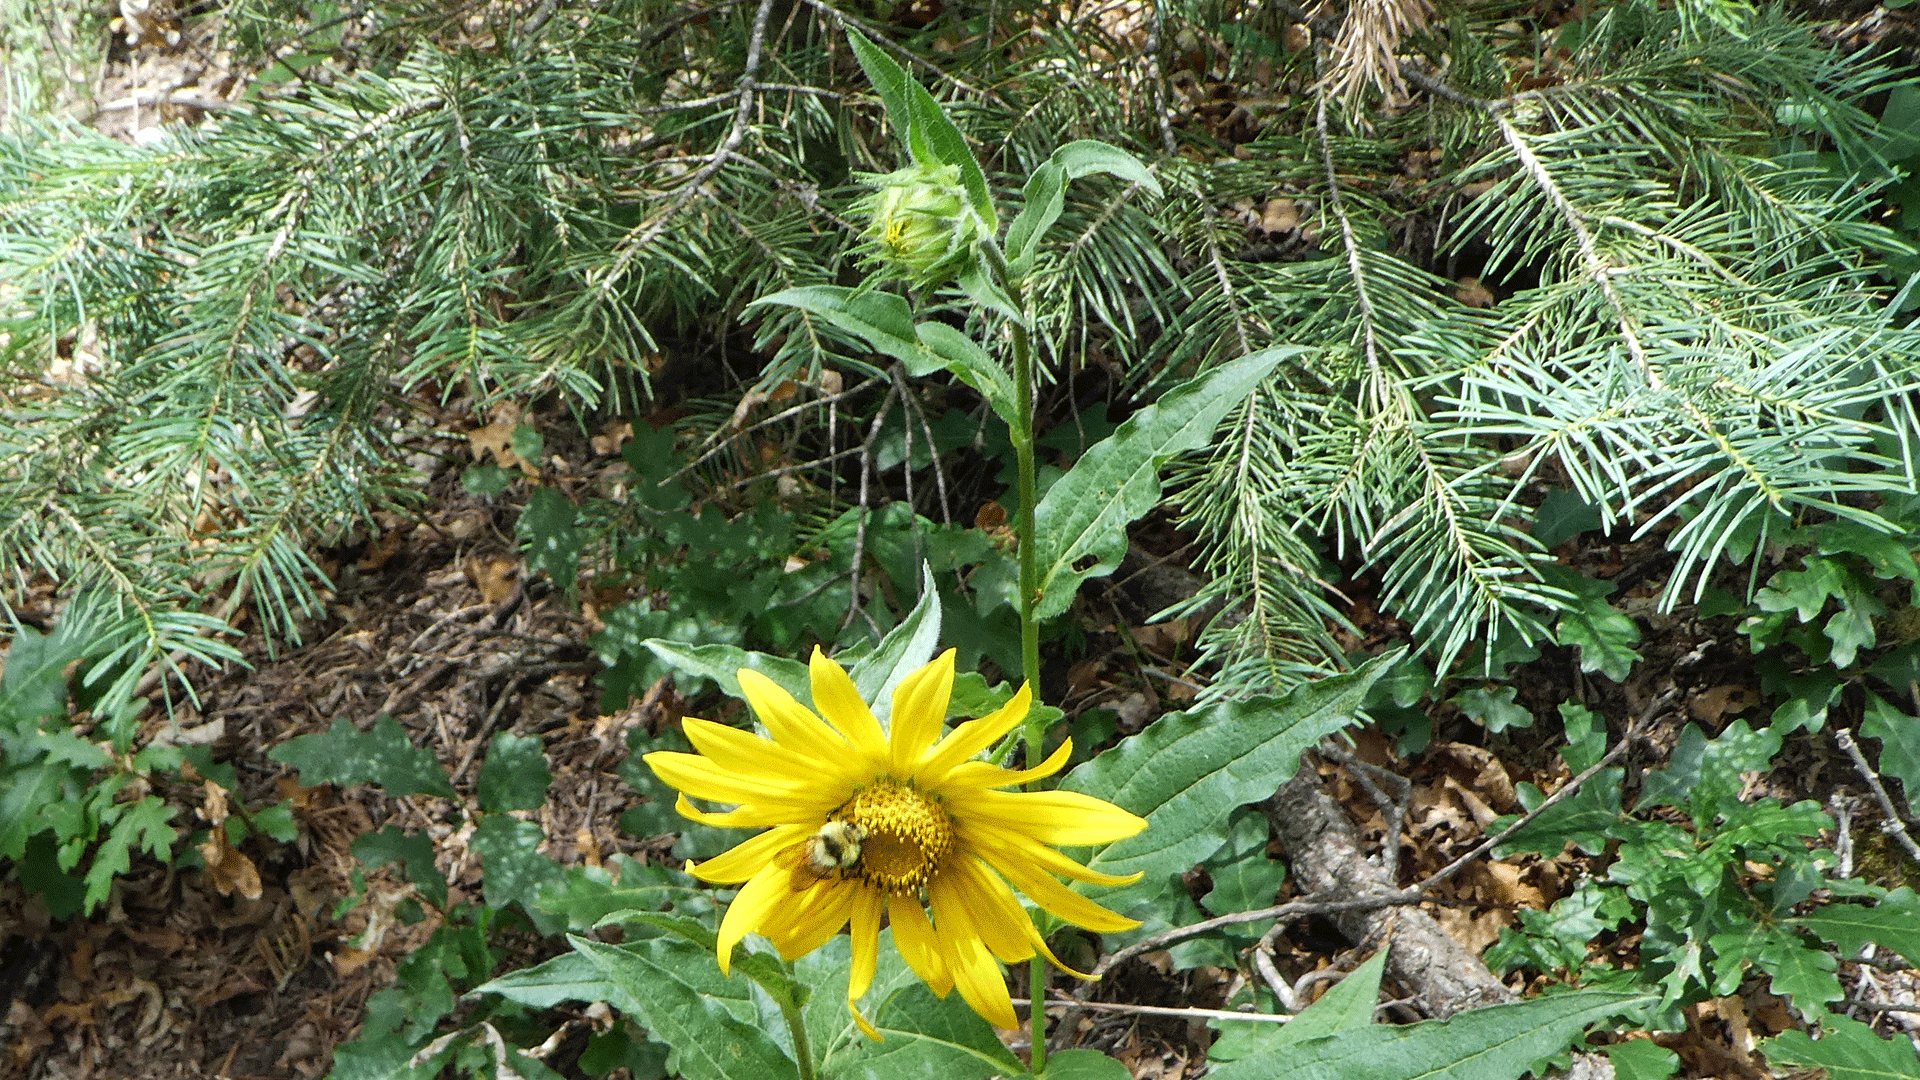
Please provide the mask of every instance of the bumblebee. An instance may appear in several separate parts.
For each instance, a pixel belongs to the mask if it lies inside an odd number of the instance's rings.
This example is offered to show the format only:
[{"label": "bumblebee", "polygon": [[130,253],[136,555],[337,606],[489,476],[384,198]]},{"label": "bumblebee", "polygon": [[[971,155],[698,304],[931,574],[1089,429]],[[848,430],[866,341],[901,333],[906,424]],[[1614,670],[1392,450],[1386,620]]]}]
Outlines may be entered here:
[{"label": "bumblebee", "polygon": [[790,883],[794,891],[804,890],[817,880],[841,877],[859,863],[862,853],[862,845],[868,834],[866,827],[854,822],[839,820],[829,820],[805,841],[802,860]]}]

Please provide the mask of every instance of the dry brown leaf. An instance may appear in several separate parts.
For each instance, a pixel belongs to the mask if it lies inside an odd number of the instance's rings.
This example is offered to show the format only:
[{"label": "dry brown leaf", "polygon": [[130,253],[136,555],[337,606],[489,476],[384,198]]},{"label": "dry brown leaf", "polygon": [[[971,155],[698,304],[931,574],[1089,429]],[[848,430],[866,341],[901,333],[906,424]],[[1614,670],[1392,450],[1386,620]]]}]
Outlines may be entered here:
[{"label": "dry brown leaf", "polygon": [[1266,203],[1261,217],[1260,228],[1267,233],[1278,233],[1290,231],[1299,227],[1301,220],[1296,201],[1289,198],[1273,198]]},{"label": "dry brown leaf", "polygon": [[210,830],[208,839],[196,846],[205,861],[207,871],[219,893],[224,896],[238,895],[248,900],[258,900],[262,894],[262,886],[258,870],[247,856],[232,845],[223,826],[218,824]]},{"label": "dry brown leaf", "polygon": [[590,442],[595,455],[608,456],[619,453],[624,443],[634,438],[632,424],[626,420],[607,424],[600,434],[592,437]]},{"label": "dry brown leaf", "polygon": [[1499,907],[1544,910],[1549,904],[1540,889],[1524,881],[1525,868],[1505,862],[1479,863],[1481,883],[1485,900]]},{"label": "dry brown leaf", "polygon": [[513,594],[517,581],[519,565],[516,560],[502,558],[470,559],[465,566],[467,575],[480,591],[483,599],[490,604],[500,604]]},{"label": "dry brown leaf", "polygon": [[1708,725],[1718,725],[1726,715],[1743,713],[1758,703],[1758,696],[1747,687],[1736,685],[1720,685],[1690,696],[1687,702],[1688,713],[1696,720]]},{"label": "dry brown leaf", "polygon": [[225,790],[211,780],[207,780],[202,783],[204,804],[200,814],[203,819],[216,828],[222,825],[229,815]]},{"label": "dry brown leaf", "polygon": [[1161,623],[1149,624],[1132,627],[1130,632],[1140,645],[1155,656],[1167,656],[1176,652],[1192,638],[1188,619],[1180,618]]},{"label": "dry brown leaf", "polygon": [[401,550],[406,533],[398,527],[387,531],[368,544],[357,564],[360,571],[367,572],[379,570]]},{"label": "dry brown leaf", "polygon": [[499,421],[474,430],[467,434],[473,459],[477,462],[482,461],[487,454],[491,454],[497,464],[504,468],[525,468],[525,462],[511,449],[511,438],[518,421]]},{"label": "dry brown leaf", "polygon": [[1456,280],[1455,299],[1469,308],[1490,308],[1496,305],[1497,297],[1478,277],[1466,276]]},{"label": "dry brown leaf", "polygon": [[1475,793],[1482,802],[1503,812],[1519,810],[1513,782],[1503,763],[1487,749],[1463,743],[1444,743],[1431,748],[1428,761],[1459,782],[1462,787]]},{"label": "dry brown leaf", "polygon": [[1455,907],[1440,907],[1434,914],[1435,919],[1450,936],[1477,956],[1499,940],[1500,930],[1508,924],[1503,912],[1489,909],[1470,914],[1466,909]]}]

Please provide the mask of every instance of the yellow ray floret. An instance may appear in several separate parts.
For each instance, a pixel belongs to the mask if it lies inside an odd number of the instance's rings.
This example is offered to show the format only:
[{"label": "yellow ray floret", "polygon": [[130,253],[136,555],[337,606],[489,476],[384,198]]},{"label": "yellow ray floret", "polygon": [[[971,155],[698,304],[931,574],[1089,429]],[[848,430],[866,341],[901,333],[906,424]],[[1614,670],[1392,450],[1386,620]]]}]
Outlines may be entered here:
[{"label": "yellow ray floret", "polygon": [[[957,988],[974,1011],[1001,1028],[1017,1023],[1000,965],[1043,955],[1057,963],[1014,890],[1057,917],[1095,931],[1121,931],[1139,925],[1062,886],[1055,875],[1111,886],[1138,879],[1097,873],[1055,850],[1056,846],[1106,843],[1138,833],[1147,822],[1104,801],[1076,793],[1004,790],[1059,771],[1072,751],[1065,745],[1034,769],[1010,770],[975,759],[1025,720],[1033,699],[1025,686],[1000,710],[946,729],[946,716],[955,675],[952,649],[902,680],[893,696],[889,725],[884,729],[843,668],[816,649],[809,666],[815,713],[763,675],[743,668],[738,675],[742,694],[772,739],[692,718],[684,727],[698,754],[655,752],[644,758],[659,777],[681,791],[680,812],[700,823],[767,830],[688,871],[708,881],[741,885],[720,926],[717,957],[724,972],[734,947],[749,933],[762,934],[789,960],[814,950],[850,924],[853,944],[848,1004],[861,1031],[880,1037],[856,1005],[874,980],[879,929],[888,922],[905,962],[941,997]],[[725,812],[701,811],[686,796],[735,805]]]}]

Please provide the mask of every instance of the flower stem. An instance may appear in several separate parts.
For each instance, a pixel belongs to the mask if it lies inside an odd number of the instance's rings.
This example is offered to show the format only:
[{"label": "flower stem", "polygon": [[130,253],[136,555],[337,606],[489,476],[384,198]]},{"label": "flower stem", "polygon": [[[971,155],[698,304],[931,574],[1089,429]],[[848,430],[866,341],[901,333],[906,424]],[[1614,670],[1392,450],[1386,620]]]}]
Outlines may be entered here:
[{"label": "flower stem", "polygon": [[1043,1076],[1047,1060],[1046,1019],[1045,1003],[1047,982],[1045,960],[1036,955],[1029,962],[1030,1061],[1028,1070],[1036,1076]]},{"label": "flower stem", "polygon": [[[1018,474],[1018,509],[1015,523],[1019,564],[1019,610],[1023,675],[1037,701],[1042,700],[1037,623],[1034,613],[1038,597],[1036,525],[1037,478],[1034,448],[1033,396],[1034,384],[1030,332],[1024,321],[1013,320],[1012,345],[1016,406],[1011,438],[1016,454]],[[1044,958],[1035,955],[1029,962],[1030,1071],[1037,1076],[1044,1073],[1047,1058],[1045,998],[1046,974]],[[1036,767],[1045,757],[1046,728],[1029,718],[1024,727],[1027,767]],[[1025,306],[1018,282],[1008,282],[1008,291],[1018,305]]]},{"label": "flower stem", "polygon": [[[1016,401],[1016,417],[1009,436],[1017,458],[1019,504],[1015,523],[1019,565],[1019,610],[1023,675],[1036,700],[1044,700],[1040,683],[1037,622],[1034,616],[1038,585],[1035,511],[1037,481],[1034,448],[1033,399],[1033,374],[1030,336],[1027,327],[1016,320],[1011,330]],[[1035,767],[1043,759],[1045,732],[1029,721],[1025,729],[1027,766]]]},{"label": "flower stem", "polygon": [[800,1008],[780,994],[773,994],[792,1035],[794,1055],[797,1063],[800,1080],[814,1080],[815,1076],[809,1041]]}]

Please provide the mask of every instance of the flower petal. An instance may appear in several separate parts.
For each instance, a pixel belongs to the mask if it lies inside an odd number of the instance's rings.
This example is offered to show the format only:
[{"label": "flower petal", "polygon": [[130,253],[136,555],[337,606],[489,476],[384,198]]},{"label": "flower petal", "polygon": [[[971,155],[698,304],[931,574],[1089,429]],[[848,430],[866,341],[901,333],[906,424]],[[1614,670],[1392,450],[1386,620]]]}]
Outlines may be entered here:
[{"label": "flower petal", "polygon": [[851,913],[851,964],[848,993],[850,1007],[870,989],[875,973],[877,961],[879,929],[886,902],[886,895],[877,889],[861,888],[856,892]]},{"label": "flower petal", "polygon": [[954,971],[954,982],[969,1005],[991,1024],[1004,1029],[1015,1029],[1019,1023],[1013,1011],[1002,968],[976,936],[956,939],[942,938],[950,945],[949,961]]},{"label": "flower petal", "polygon": [[718,934],[716,953],[722,975],[729,974],[732,950],[748,933],[757,931],[760,926],[779,905],[787,902],[791,892],[788,887],[789,873],[777,867],[769,866],[759,872],[741,888],[725,913]]},{"label": "flower petal", "polygon": [[1033,957],[1031,919],[1005,884],[974,859],[959,859],[928,887],[935,925],[946,935],[979,938],[1001,962],[1016,963]]},{"label": "flower petal", "polygon": [[732,771],[774,785],[782,783],[797,787],[818,781],[820,770],[825,763],[782,747],[757,735],[725,725],[695,718],[685,718],[682,723],[683,731],[696,750]]},{"label": "flower petal", "polygon": [[770,783],[758,778],[744,776],[701,755],[657,750],[642,758],[660,779],[677,789],[698,799],[735,804],[745,804],[770,799],[790,799],[796,794],[798,786],[791,782]]},{"label": "flower petal", "polygon": [[905,777],[913,774],[916,766],[944,727],[955,675],[956,650],[949,649],[902,680],[894,691],[890,723],[891,733],[892,771],[895,776]]},{"label": "flower petal", "polygon": [[856,895],[867,890],[855,882],[822,878],[800,893],[790,895],[788,902],[779,905],[758,930],[761,934],[774,942],[784,959],[793,960],[822,946],[846,925]]},{"label": "flower petal", "polygon": [[793,819],[787,807],[770,806],[764,803],[748,804],[731,811],[717,812],[703,811],[694,806],[683,793],[676,797],[676,810],[683,816],[698,823],[715,827],[734,828],[761,827],[790,823]]},{"label": "flower petal", "polygon": [[1061,769],[1070,757],[1073,749],[1071,739],[1067,737],[1055,752],[1037,766],[1021,770],[1011,770],[983,761],[971,761],[961,762],[948,772],[937,789],[950,795],[960,788],[973,788],[983,790],[1016,786],[1052,775]]},{"label": "flower petal", "polygon": [[961,825],[959,839],[961,848],[997,868],[1010,859],[1023,859],[1050,873],[1097,885],[1116,886],[1130,884],[1140,879],[1142,872],[1126,875],[1114,875],[1094,871],[1050,847],[1039,843],[1020,833],[995,827],[981,822],[968,822]]},{"label": "flower petal", "polygon": [[948,961],[935,930],[917,898],[893,896],[888,899],[888,910],[897,948],[903,958],[937,996],[944,998],[953,988],[954,981]]},{"label": "flower petal", "polygon": [[741,668],[737,675],[742,695],[777,743],[786,748],[831,765],[847,760],[849,747],[846,739],[767,676],[748,668]]},{"label": "flower petal", "polygon": [[915,779],[924,783],[935,783],[957,764],[971,759],[997,742],[1026,718],[1031,709],[1032,693],[1030,684],[1023,684],[1006,705],[988,715],[959,724],[936,744],[915,771]]},{"label": "flower petal", "polygon": [[870,765],[883,765],[888,759],[887,739],[878,722],[843,668],[828,657],[816,646],[809,663],[814,702],[824,720],[846,737],[860,757]]},{"label": "flower petal", "polygon": [[811,832],[806,825],[782,825],[748,839],[719,855],[705,861],[687,864],[687,872],[706,881],[720,883],[734,883],[746,881],[771,864],[778,853],[802,841]]},{"label": "flower petal", "polygon": [[1010,883],[1043,909],[1066,921],[1096,932],[1114,932],[1136,928],[1140,923],[1136,920],[1124,917],[1063,886],[1048,874],[1023,861],[1012,860],[995,864],[995,869],[1005,876]]},{"label": "flower petal", "polygon": [[1057,846],[1078,846],[1104,843],[1130,836],[1146,828],[1146,821],[1103,800],[1079,793],[1058,790],[1037,792],[1009,792],[988,790],[959,793],[949,797],[954,820],[979,820],[1011,829],[1042,843]]}]

